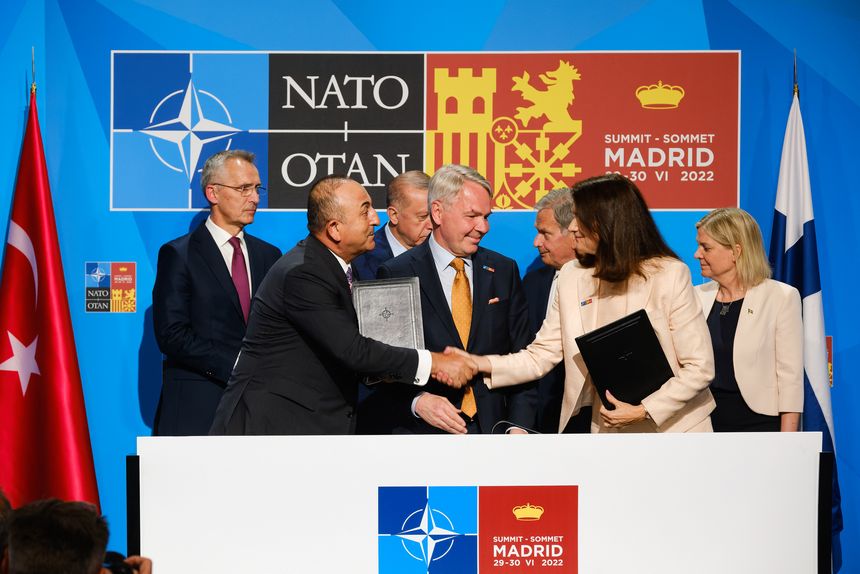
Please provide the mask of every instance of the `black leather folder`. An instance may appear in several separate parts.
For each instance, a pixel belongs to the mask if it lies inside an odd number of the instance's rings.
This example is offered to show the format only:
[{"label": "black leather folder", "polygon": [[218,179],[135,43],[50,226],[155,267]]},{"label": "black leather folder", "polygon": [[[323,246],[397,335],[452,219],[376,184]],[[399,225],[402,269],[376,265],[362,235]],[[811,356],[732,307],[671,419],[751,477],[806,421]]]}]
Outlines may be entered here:
[{"label": "black leather folder", "polygon": [[645,310],[642,309],[590,332],[575,338],[583,359],[603,403],[610,410],[614,408],[606,399],[607,388],[618,400],[635,405],[640,404],[643,399],[658,389],[674,375]]}]

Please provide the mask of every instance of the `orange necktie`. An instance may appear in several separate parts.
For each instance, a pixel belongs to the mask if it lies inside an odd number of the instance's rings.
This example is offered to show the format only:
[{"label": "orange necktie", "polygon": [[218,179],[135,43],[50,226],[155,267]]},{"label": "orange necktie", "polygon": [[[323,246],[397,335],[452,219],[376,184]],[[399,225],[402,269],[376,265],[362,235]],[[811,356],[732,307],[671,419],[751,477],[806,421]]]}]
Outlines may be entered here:
[{"label": "orange necktie", "polygon": [[[455,258],[449,265],[457,271],[453,282],[451,299],[452,317],[464,349],[467,348],[471,324],[472,308],[472,302],[469,281],[464,271],[465,263],[462,258]],[[474,417],[477,410],[473,389],[471,385],[466,385],[461,407],[461,411],[469,417]]]}]

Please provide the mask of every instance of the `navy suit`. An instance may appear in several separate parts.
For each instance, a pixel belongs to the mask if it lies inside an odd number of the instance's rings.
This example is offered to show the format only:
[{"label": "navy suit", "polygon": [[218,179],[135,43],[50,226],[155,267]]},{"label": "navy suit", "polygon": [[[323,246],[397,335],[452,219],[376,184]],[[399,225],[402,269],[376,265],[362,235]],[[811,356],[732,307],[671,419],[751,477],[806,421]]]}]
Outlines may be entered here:
[{"label": "navy suit", "polygon": [[[159,251],[157,273],[152,295],[155,338],[164,357],[162,392],[154,426],[154,435],[206,435],[239,351],[245,331],[245,322],[236,290],[223,256],[204,222],[192,232],[163,245]],[[254,294],[267,272],[280,255],[279,248],[245,233],[244,239],[247,246],[252,288]]]},{"label": "navy suit", "polygon": [[354,259],[351,264],[354,272],[357,272],[357,278],[361,280],[371,280],[377,278],[377,270],[379,266],[394,257],[384,226],[374,232],[375,245],[374,249]]},{"label": "navy suit", "polygon": [[[564,390],[565,371],[564,362],[560,363],[537,382],[537,430],[542,433],[558,433],[561,408]],[[532,339],[539,330],[545,318],[550,303],[549,296],[556,270],[538,261],[539,265],[523,277],[523,286],[529,309],[529,323]],[[580,413],[572,417],[564,432],[589,433],[590,429],[591,409],[585,406]]]},{"label": "navy suit", "polygon": [[[517,266],[513,260],[486,249],[480,248],[472,257],[473,281],[473,313],[467,350],[478,355],[515,353],[530,342],[527,307]],[[419,277],[425,344],[427,350],[441,352],[448,346],[463,348],[442,288],[428,241],[381,265],[378,270],[378,278]],[[424,388],[416,387],[380,386],[373,396],[374,400],[360,416],[360,422],[365,432],[430,433],[443,432],[411,414],[411,402],[418,392],[428,392],[446,397],[457,409],[461,406],[464,390],[451,388],[432,379]],[[489,390],[479,375],[473,381],[480,432],[491,433],[497,422],[505,420],[527,428],[534,428],[537,391],[532,383],[503,389]]]},{"label": "navy suit", "polygon": [[353,434],[356,425],[355,410],[359,380],[362,373],[392,381],[413,383],[418,366],[418,354],[415,350],[395,347],[361,336],[345,273],[334,255],[315,236],[309,236],[274,264],[256,295],[240,357],[216,413],[210,434],[283,435],[306,434]]}]

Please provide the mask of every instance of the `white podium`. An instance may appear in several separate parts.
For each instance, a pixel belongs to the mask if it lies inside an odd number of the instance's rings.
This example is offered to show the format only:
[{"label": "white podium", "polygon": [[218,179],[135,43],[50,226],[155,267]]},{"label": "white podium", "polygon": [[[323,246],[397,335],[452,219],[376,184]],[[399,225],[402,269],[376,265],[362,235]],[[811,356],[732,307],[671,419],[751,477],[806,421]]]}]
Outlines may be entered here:
[{"label": "white podium", "polygon": [[808,574],[816,571],[820,433],[757,434],[621,435],[245,437],[138,438],[141,553],[152,558],[158,574],[262,572],[356,574],[475,572],[499,574],[520,573],[754,573],[771,572]]}]

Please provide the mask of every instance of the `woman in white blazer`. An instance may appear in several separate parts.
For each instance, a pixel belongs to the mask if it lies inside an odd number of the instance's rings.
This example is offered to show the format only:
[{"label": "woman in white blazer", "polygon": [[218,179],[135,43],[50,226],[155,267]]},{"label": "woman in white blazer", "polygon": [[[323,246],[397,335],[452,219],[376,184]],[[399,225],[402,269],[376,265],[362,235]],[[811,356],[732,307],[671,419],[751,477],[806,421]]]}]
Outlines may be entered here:
[{"label": "woman in white blazer", "polygon": [[697,249],[694,256],[700,261],[702,275],[712,281],[696,287],[710,331],[715,358],[715,377],[710,387],[717,404],[712,418],[715,431],[797,431],[803,404],[803,364],[801,302],[799,293],[794,287],[770,279],[771,270],[766,257],[759,226],[748,212],[735,208],[724,208],[712,211],[697,223]]},{"label": "woman in white blazer", "polygon": [[715,405],[707,386],[713,377],[713,357],[706,324],[692,286],[689,271],[663,240],[638,188],[621,175],[605,175],[584,180],[573,187],[574,217],[569,228],[574,235],[577,260],[567,263],[559,274],[557,290],[545,320],[533,343],[518,353],[501,356],[474,357],[480,370],[488,374],[485,381],[492,389],[537,380],[563,360],[566,372],[559,431],[563,430],[570,418],[586,405],[601,405],[576,343],[576,337],[643,308],[647,313],[674,374],[656,391],[635,405],[622,402],[608,393],[606,398],[615,408],[593,408],[592,432],[683,432],[712,430],[709,414]]}]

